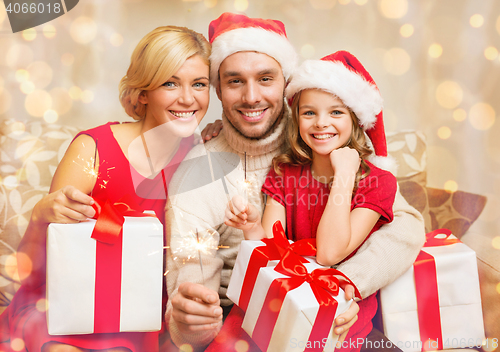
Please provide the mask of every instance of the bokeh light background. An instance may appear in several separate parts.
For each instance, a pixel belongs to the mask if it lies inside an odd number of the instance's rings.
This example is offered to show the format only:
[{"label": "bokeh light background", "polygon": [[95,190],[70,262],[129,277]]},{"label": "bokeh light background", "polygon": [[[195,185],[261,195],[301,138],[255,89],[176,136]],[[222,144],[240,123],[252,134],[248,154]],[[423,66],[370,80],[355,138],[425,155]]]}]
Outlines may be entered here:
[{"label": "bokeh light background", "polygon": [[[496,238],[500,232],[500,124],[497,120],[500,109],[500,0],[191,0],[82,0],[71,12],[48,23],[20,33],[12,34],[3,3],[0,1],[0,119],[13,118],[21,121],[43,119],[48,122],[87,128],[102,124],[110,120],[130,121],[118,102],[118,83],[126,71],[133,48],[144,35],[155,27],[168,24],[186,26],[207,35],[209,22],[225,11],[244,12],[250,16],[279,19],[285,23],[289,38],[299,52],[301,59],[319,58],[340,49],[351,51],[358,57],[375,79],[384,97],[386,130],[418,129],[426,133],[428,145],[428,186],[476,193],[488,196],[487,207],[471,229]],[[219,118],[221,110],[216,95],[212,94],[212,105],[202,125]]]}]

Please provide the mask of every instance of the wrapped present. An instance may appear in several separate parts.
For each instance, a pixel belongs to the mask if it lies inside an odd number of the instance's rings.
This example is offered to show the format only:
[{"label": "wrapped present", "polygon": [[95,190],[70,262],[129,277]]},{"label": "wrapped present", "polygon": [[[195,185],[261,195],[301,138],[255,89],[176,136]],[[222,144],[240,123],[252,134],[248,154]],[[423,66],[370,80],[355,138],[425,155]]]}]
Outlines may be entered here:
[{"label": "wrapped present", "polygon": [[163,227],[156,217],[131,210],[130,204],[120,203],[119,205],[106,202],[100,209],[97,219],[74,224],[50,224],[47,233],[47,294],[48,306],[47,317],[48,331],[50,335],[102,333],[133,331],[155,331],[161,328],[163,265]]},{"label": "wrapped present", "polygon": [[[346,301],[342,287],[346,284],[355,285],[338,270],[321,266],[315,263],[302,263],[294,253],[287,251],[277,266],[261,268],[241,327],[249,334],[262,351],[333,351],[338,337],[333,330],[335,317],[348,309],[352,302]],[[360,297],[359,293],[356,288],[356,296]]]},{"label": "wrapped present", "polygon": [[[269,266],[272,267],[276,266],[286,251],[291,251],[299,255],[308,256],[313,256],[316,254],[315,239],[307,239],[294,242],[287,240],[285,232],[279,220],[273,226],[273,238],[266,238],[261,241],[242,241],[238,253],[226,294],[228,298],[245,311],[247,308],[260,268]],[[308,260],[302,258],[301,262],[308,262]]]},{"label": "wrapped present", "polygon": [[412,267],[393,283],[383,288],[380,293],[383,323],[385,334],[390,340],[405,352],[436,350],[453,348],[480,347],[485,336],[484,331],[476,256],[474,251],[454,237],[449,230],[441,229],[427,234],[427,241]]}]

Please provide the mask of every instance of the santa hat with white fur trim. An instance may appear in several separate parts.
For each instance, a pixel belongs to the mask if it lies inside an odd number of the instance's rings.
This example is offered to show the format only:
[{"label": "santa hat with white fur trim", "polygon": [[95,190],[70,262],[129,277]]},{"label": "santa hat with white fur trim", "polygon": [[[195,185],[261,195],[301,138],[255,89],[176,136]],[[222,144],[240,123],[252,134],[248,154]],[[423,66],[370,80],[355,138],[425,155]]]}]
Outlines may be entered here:
[{"label": "santa hat with white fur trim", "polygon": [[356,114],[359,124],[371,140],[375,153],[367,159],[373,164],[388,171],[395,172],[397,168],[396,160],[388,155],[386,139],[383,121],[383,101],[379,91],[373,79],[356,57],[347,51],[338,51],[319,60],[307,60],[293,73],[293,77],[286,89],[285,93],[290,105],[297,93],[305,89],[319,89],[335,95]]},{"label": "santa hat with white fur trim", "polygon": [[212,21],[209,26],[209,40],[212,45],[212,49],[210,58],[211,68],[210,74],[212,85],[217,87],[219,80],[219,67],[225,58],[237,52],[246,51],[253,51],[265,54],[275,59],[281,66],[284,77],[288,80],[297,64],[297,55],[293,47],[287,38],[285,28],[282,22],[275,20],[255,18],[250,18],[242,14],[224,13],[217,19]]}]

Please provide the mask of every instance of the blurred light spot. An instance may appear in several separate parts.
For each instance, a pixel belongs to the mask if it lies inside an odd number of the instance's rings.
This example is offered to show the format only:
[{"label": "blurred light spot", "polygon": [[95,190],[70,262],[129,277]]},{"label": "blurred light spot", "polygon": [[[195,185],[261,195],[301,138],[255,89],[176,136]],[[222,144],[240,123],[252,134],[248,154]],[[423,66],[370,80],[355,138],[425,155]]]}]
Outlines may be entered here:
[{"label": "blurred light spot", "polygon": [[12,101],[10,93],[5,89],[4,88],[0,88],[0,114],[2,114],[9,110],[9,109],[11,105],[11,101]]},{"label": "blurred light spot", "polygon": [[437,133],[439,138],[444,139],[448,139],[451,135],[451,130],[450,128],[446,126],[443,126],[439,128]]},{"label": "blurred light spot", "polygon": [[37,37],[37,33],[35,29],[34,28],[30,28],[22,31],[22,36],[24,40],[28,41],[32,41]]},{"label": "blurred light spot", "polygon": [[48,309],[48,300],[41,298],[36,303],[36,309],[40,312],[46,312]]},{"label": "blurred light spot", "polygon": [[482,349],[486,352],[491,352],[495,351],[498,347],[499,342],[498,339],[499,338],[486,338],[486,340],[483,344]]},{"label": "blurred light spot", "polygon": [[17,252],[17,270],[20,281],[25,279],[29,276],[31,275],[33,266],[32,263],[31,258],[26,254],[22,252]]},{"label": "blurred light spot", "polygon": [[411,59],[408,53],[404,49],[400,48],[392,48],[385,53],[383,61],[386,71],[394,75],[402,75],[407,72],[410,67],[411,63]]},{"label": "blurred light spot", "polygon": [[248,1],[246,0],[235,0],[234,2],[234,6],[237,11],[246,11],[248,7]]},{"label": "blurred light spot", "polygon": [[81,94],[80,100],[81,99],[83,103],[90,103],[92,102],[94,98],[94,94],[92,91],[88,90],[84,90]]},{"label": "blurred light spot", "polygon": [[74,55],[70,53],[64,53],[61,57],[61,61],[64,65],[69,66],[71,66],[74,62]]},{"label": "blurred light spot", "polygon": [[314,9],[319,10],[324,10],[331,9],[335,6],[336,0],[309,0],[309,1]]},{"label": "blurred light spot", "polygon": [[193,349],[191,345],[189,344],[184,344],[179,347],[180,352],[193,352]]},{"label": "blurred light spot", "polygon": [[356,4],[361,6],[366,4],[368,0],[354,0],[354,1]]},{"label": "blurred light spot", "polygon": [[401,26],[400,31],[401,36],[405,37],[405,38],[409,37],[414,34],[414,29],[413,25],[409,24],[403,24],[405,25]]},{"label": "blurred light spot", "polygon": [[52,109],[56,111],[58,115],[62,115],[66,113],[71,109],[73,102],[72,98],[66,90],[62,88],[57,87],[49,91],[52,99]]},{"label": "blurred light spot", "polygon": [[479,28],[480,27],[484,24],[484,20],[483,16],[479,14],[474,14],[476,15],[471,16],[469,21],[471,26],[475,28]]},{"label": "blurred light spot", "polygon": [[308,59],[314,56],[315,52],[315,49],[313,45],[309,44],[304,44],[306,45],[303,45],[300,51],[301,55],[305,58]]},{"label": "blurred light spot", "polygon": [[70,30],[70,34],[74,41],[81,44],[86,44],[93,40],[97,33],[97,26],[95,22],[90,18],[83,16],[77,18],[71,23]]},{"label": "blurred light spot", "polygon": [[54,123],[58,120],[58,116],[59,117],[57,112],[51,109],[50,109],[46,111],[43,116],[44,120],[48,123]]},{"label": "blurred light spot", "polygon": [[82,91],[79,87],[75,86],[74,86],[70,88],[68,92],[70,96],[73,100],[77,100],[81,99]]},{"label": "blurred light spot", "polygon": [[457,121],[463,121],[467,118],[467,114],[465,110],[460,108],[458,109],[456,109],[453,113],[453,118]]},{"label": "blurred light spot", "polygon": [[24,133],[26,128],[24,124],[18,120],[10,125],[10,132],[18,135]]},{"label": "blurred light spot", "polygon": [[217,4],[217,0],[204,0],[204,5],[208,8],[212,8],[216,6]]},{"label": "blurred light spot", "polygon": [[7,276],[16,281],[19,281],[19,277],[17,269],[17,257],[15,253],[8,256],[5,261],[5,271],[7,275]]},{"label": "blurred light spot", "polygon": [[281,308],[282,304],[282,300],[277,298],[273,299],[269,302],[269,309],[273,312],[278,312]]},{"label": "blurred light spot", "polygon": [[394,19],[402,18],[407,12],[408,8],[408,4],[407,0],[382,0],[378,2],[379,10],[383,16],[387,18]]},{"label": "blurred light spot", "polygon": [[25,108],[28,113],[32,116],[37,117],[41,117],[44,115],[45,111],[51,108],[52,102],[51,95],[50,97],[49,93],[43,90],[35,90],[34,92],[28,95],[25,100]]},{"label": "blurred light spot", "polygon": [[20,90],[25,94],[30,94],[35,91],[36,88],[34,83],[30,81],[25,82],[21,83]]},{"label": "blurred light spot", "polygon": [[19,83],[25,82],[29,80],[29,76],[30,76],[28,71],[24,69],[20,69],[16,71],[15,76],[16,81],[21,82]]},{"label": "blurred light spot", "polygon": [[500,236],[497,236],[492,239],[492,245],[495,249],[499,249],[500,251]]},{"label": "blurred light spot", "polygon": [[50,39],[56,36],[56,29],[53,25],[49,24],[46,24],[43,28],[43,33],[45,37]]},{"label": "blurred light spot", "polygon": [[37,61],[30,64],[27,68],[27,70],[29,73],[30,80],[35,84],[36,88],[40,89],[44,88],[50,84],[52,80],[53,75],[53,71],[51,67],[47,63],[43,61]]},{"label": "blurred light spot", "polygon": [[17,351],[21,351],[25,349],[25,345],[24,341],[20,338],[14,338],[11,342],[11,346],[12,350]]},{"label": "blurred light spot", "polygon": [[247,352],[249,349],[249,344],[244,340],[238,340],[235,344],[235,351],[238,352]]},{"label": "blurred light spot", "polygon": [[350,3],[350,0],[338,0],[339,4],[344,5],[346,5]]},{"label": "blurred light spot", "polygon": [[444,190],[450,193],[456,192],[458,189],[458,184],[453,180],[449,180],[445,182],[444,186]]},{"label": "blurred light spot", "polygon": [[113,33],[110,38],[110,42],[113,46],[117,47],[122,45],[124,40],[122,35],[121,35],[118,33]]},{"label": "blurred light spot", "polygon": [[15,44],[10,46],[5,59],[6,65],[12,69],[26,68],[24,67],[28,66],[33,60],[33,52],[29,46],[22,44]]},{"label": "blurred light spot", "polygon": [[440,44],[434,43],[429,47],[428,52],[429,56],[433,58],[437,58],[441,56],[443,51],[442,47]]},{"label": "blurred light spot", "polygon": [[493,60],[497,58],[498,54],[498,50],[494,47],[490,46],[484,50],[484,56],[489,60]]},{"label": "blurred light spot", "polygon": [[461,102],[463,98],[463,91],[459,84],[453,81],[444,81],[437,87],[436,92],[436,99],[441,106],[448,109],[452,109],[457,107]]},{"label": "blurred light spot", "polygon": [[498,294],[499,293],[500,295],[500,284],[499,282],[496,286],[496,290]]},{"label": "blurred light spot", "polygon": [[469,120],[471,124],[475,129],[480,130],[487,130],[494,124],[495,120],[495,111],[491,105],[484,103],[477,103],[470,108],[469,115]]}]

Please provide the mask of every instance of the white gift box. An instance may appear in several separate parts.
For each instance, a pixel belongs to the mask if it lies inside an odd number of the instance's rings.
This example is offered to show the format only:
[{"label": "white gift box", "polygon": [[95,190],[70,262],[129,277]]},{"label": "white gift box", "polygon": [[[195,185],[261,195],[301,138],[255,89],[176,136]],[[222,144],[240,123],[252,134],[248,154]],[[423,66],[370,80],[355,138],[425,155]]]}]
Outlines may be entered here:
[{"label": "white gift box", "polygon": [[[460,348],[480,346],[485,337],[482,313],[477,264],[475,252],[461,242],[453,244],[431,247],[425,247],[421,250],[431,255],[435,259],[439,305],[439,311],[441,328],[440,337],[443,349]],[[429,325],[429,321],[419,321],[417,306],[416,284],[414,274],[414,265],[408,271],[391,284],[381,289],[380,293],[382,313],[385,335],[395,344],[405,352],[414,352],[422,350],[422,345],[426,341],[421,341],[420,330],[420,324],[425,327]],[[438,346],[437,340],[429,346],[428,350],[436,350]],[[430,318],[437,318],[437,313]]]},{"label": "white gift box", "polygon": [[[275,351],[292,352],[303,351],[307,345],[312,328],[319,309],[319,304],[309,284],[305,281],[302,285],[286,294],[285,298],[274,327],[270,327],[273,331],[266,351]],[[253,338],[254,331],[266,298],[270,286],[275,279],[289,277],[277,272],[271,267],[267,267],[260,269],[254,289],[241,327]],[[329,335],[320,341],[310,342],[321,346],[325,352],[334,351],[338,336],[334,333],[332,325]],[[349,308],[351,301],[346,301],[343,289],[339,289],[339,292],[335,299],[338,303],[335,317],[344,312]],[[305,266],[309,273],[316,269],[325,267],[318,264],[312,263],[306,263]]]},{"label": "white gift box", "polygon": [[[91,236],[96,220],[90,220],[76,224],[50,224],[47,233],[47,297],[48,303],[47,320],[49,335],[71,334],[85,334],[94,333],[94,319],[96,283],[96,249],[98,245]],[[122,240],[121,277],[121,287],[119,291],[119,318],[119,327],[117,332],[134,331],[156,331],[161,329],[163,265],[163,227],[156,217],[125,217]]]}]

